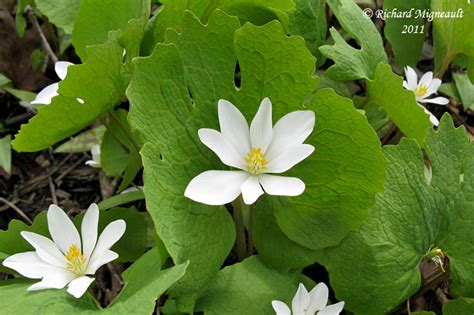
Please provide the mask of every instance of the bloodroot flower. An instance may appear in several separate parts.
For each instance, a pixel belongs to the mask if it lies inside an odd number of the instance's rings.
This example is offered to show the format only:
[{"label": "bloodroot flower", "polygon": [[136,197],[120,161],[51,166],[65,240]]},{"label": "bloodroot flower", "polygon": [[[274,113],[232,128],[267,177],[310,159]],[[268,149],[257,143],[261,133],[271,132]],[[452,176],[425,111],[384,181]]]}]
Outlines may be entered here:
[{"label": "bloodroot flower", "polygon": [[89,160],[85,162],[85,164],[91,167],[96,168],[101,168],[101,146],[98,144],[94,144],[93,146],[92,144],[91,150],[92,160]]},{"label": "bloodroot flower", "polygon": [[[407,80],[403,82],[403,87],[414,92],[417,103],[431,103],[441,105],[445,105],[449,103],[449,101],[447,98],[443,97],[427,98],[438,92],[437,91],[442,83],[441,79],[433,78],[433,72],[428,72],[424,74],[418,83],[418,78],[416,73],[414,69],[408,66],[405,69],[406,78]],[[422,105],[418,104],[430,116],[430,121],[436,126],[440,125],[438,119]]]},{"label": "bloodroot flower", "polygon": [[337,315],[343,310],[344,302],[340,302],[332,305],[327,305],[329,292],[328,287],[322,282],[317,285],[308,293],[304,285],[300,283],[297,292],[292,301],[292,310],[283,302],[275,300],[271,302],[276,315]]},{"label": "bloodroot flower", "polygon": [[84,216],[81,227],[82,240],[74,224],[63,210],[55,205],[49,207],[47,215],[48,228],[53,241],[41,235],[25,231],[21,232],[22,237],[34,247],[36,251],[20,253],[11,256],[4,260],[3,265],[16,271],[27,278],[42,280],[30,286],[27,290],[32,291],[46,289],[61,289],[68,285],[67,292],[77,298],[81,297],[95,279],[87,275],[94,275],[98,268],[107,263],[118,258],[118,254],[109,249],[124,235],[126,225],[124,220],[117,220],[107,225],[99,237],[97,238],[98,230],[99,210],[96,204],[91,204]]},{"label": "bloodroot flower", "polygon": [[211,205],[221,205],[231,202],[242,194],[245,204],[252,204],[265,192],[270,195],[289,196],[296,196],[303,193],[305,185],[299,178],[271,175],[285,172],[309,156],[314,150],[314,146],[303,143],[313,130],[315,122],[314,112],[310,110],[295,111],[284,116],[272,127],[272,105],[269,99],[264,98],[249,128],[247,121],[240,111],[232,103],[221,99],[218,103],[218,113],[221,132],[211,129],[200,129],[198,133],[200,140],[216,154],[224,164],[240,170],[212,170],[203,172],[191,180],[185,191],[185,196],[198,202]]}]

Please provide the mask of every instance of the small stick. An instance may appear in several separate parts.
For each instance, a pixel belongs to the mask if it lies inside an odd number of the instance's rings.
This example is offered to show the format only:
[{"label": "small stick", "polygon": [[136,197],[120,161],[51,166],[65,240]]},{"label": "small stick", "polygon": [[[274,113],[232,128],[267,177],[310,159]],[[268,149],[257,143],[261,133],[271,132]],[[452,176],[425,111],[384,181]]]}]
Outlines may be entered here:
[{"label": "small stick", "polygon": [[30,21],[33,25],[34,27],[37,31],[40,37],[42,45],[44,50],[54,63],[55,63],[59,60],[58,59],[51,48],[37,20],[33,10],[31,6],[27,5],[25,9],[25,12]]},{"label": "small stick", "polygon": [[52,199],[52,200],[54,204],[58,205],[58,202],[56,194],[56,190],[52,179],[50,175],[48,178],[48,182]]},{"label": "small stick", "polygon": [[25,213],[14,204],[11,202],[1,197],[0,196],[0,201],[8,205],[13,209],[30,225],[34,224],[33,223],[29,217],[27,217]]}]

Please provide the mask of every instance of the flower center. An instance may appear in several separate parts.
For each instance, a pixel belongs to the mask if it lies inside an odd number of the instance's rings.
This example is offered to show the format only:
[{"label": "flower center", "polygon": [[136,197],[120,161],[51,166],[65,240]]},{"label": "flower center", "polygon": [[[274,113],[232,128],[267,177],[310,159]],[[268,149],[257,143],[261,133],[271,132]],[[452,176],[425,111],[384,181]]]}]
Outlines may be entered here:
[{"label": "flower center", "polygon": [[261,148],[257,147],[253,147],[249,152],[245,160],[247,164],[245,167],[250,173],[255,174],[260,174],[267,169],[266,165],[268,164],[267,160],[265,160],[265,154],[263,153]]},{"label": "flower center", "polygon": [[65,253],[65,257],[68,261],[67,266],[67,268],[73,272],[78,275],[84,275],[85,273],[85,259],[77,245],[78,244],[71,244],[67,252]]},{"label": "flower center", "polygon": [[421,97],[427,94],[428,91],[428,87],[420,83],[414,91],[415,96],[420,97]]}]

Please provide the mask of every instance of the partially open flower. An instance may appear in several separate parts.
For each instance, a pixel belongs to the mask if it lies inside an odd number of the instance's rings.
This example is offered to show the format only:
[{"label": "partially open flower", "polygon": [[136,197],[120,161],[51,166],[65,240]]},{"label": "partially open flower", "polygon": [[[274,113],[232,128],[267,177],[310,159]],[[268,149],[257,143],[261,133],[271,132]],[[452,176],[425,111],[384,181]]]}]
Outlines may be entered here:
[{"label": "partially open flower", "polygon": [[98,144],[96,144],[92,146],[91,150],[92,160],[89,160],[84,163],[87,165],[96,168],[101,168],[101,152],[100,145]]},{"label": "partially open flower", "polygon": [[327,305],[329,293],[328,287],[322,282],[317,285],[309,292],[306,289],[304,285],[300,283],[297,291],[292,301],[292,310],[283,302],[276,300],[272,301],[273,308],[277,315],[338,315],[343,310],[344,302],[340,302],[332,305]]},{"label": "partially open flower", "polygon": [[265,192],[270,195],[295,196],[302,194],[306,186],[299,178],[270,175],[270,173],[283,173],[309,156],[314,150],[314,146],[303,143],[313,130],[315,121],[314,112],[310,110],[295,111],[284,116],[272,127],[272,105],[269,99],[265,98],[262,102],[249,128],[247,121],[240,111],[232,104],[225,100],[218,100],[218,111],[221,132],[211,129],[200,129],[198,133],[201,141],[208,147],[215,152],[223,163],[241,170],[216,170],[206,171],[193,178],[185,190],[185,196],[193,200],[210,205],[221,205],[231,202],[242,193],[243,199],[246,204],[252,204]]},{"label": "partially open flower", "polygon": [[[57,96],[58,94],[59,83],[57,82],[45,87],[39,92],[34,100],[29,103],[32,105],[49,105],[53,97]],[[64,80],[67,74],[67,70],[69,66],[74,65],[74,64],[69,62],[63,61],[59,61],[55,63],[55,71],[60,80]],[[78,103],[84,103],[83,99],[77,98]]]},{"label": "partially open flower", "polygon": [[116,220],[107,225],[99,237],[97,238],[98,232],[99,210],[96,204],[91,204],[84,216],[81,226],[82,242],[79,233],[73,223],[62,209],[54,205],[50,206],[47,214],[48,228],[53,241],[41,235],[25,231],[21,232],[22,237],[34,247],[35,251],[20,253],[11,256],[3,261],[3,265],[16,271],[27,278],[42,280],[30,286],[27,290],[32,291],[46,289],[61,289],[68,285],[67,292],[77,298],[81,297],[93,281],[92,277],[98,268],[107,263],[118,258],[118,254],[109,249],[121,238],[125,231],[126,225],[124,220]]},{"label": "partially open flower", "polygon": [[[441,105],[445,105],[449,103],[449,99],[443,97],[428,98],[432,95],[436,93],[440,86],[442,82],[439,78],[433,78],[433,72],[429,71],[422,76],[419,82],[417,75],[414,69],[408,66],[405,69],[406,79],[408,80],[402,82],[405,88],[414,92],[417,103],[431,103]],[[435,126],[439,126],[439,120],[430,112],[426,108],[420,104],[418,104],[430,116],[430,120]]]}]

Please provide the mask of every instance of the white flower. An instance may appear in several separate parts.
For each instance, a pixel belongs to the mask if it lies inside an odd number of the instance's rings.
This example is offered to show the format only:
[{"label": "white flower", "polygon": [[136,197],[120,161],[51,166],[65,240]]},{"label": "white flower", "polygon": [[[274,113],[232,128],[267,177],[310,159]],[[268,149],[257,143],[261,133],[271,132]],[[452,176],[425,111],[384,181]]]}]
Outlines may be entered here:
[{"label": "white flower", "polygon": [[[414,69],[408,66],[405,69],[406,78],[407,80],[403,82],[403,87],[414,92],[415,96],[417,102],[422,103],[431,103],[441,105],[445,105],[449,103],[449,101],[447,98],[443,97],[427,98],[436,93],[440,86],[442,82],[439,78],[433,78],[433,72],[428,72],[424,74],[418,83],[418,78],[416,73]],[[418,104],[430,117],[430,121],[436,126],[440,125],[438,119],[429,111],[425,107],[420,104]]]},{"label": "white flower", "polygon": [[101,168],[101,154],[100,145],[98,144],[94,144],[91,149],[92,159],[85,162],[86,165],[96,168]]},{"label": "white flower", "polygon": [[329,291],[327,286],[322,282],[317,285],[308,293],[304,285],[300,283],[297,291],[292,301],[292,310],[283,302],[275,300],[271,302],[276,315],[318,315],[338,315],[343,310],[344,302],[340,302],[332,305],[327,306]]},{"label": "white flower", "polygon": [[303,143],[313,130],[315,121],[314,112],[309,110],[297,111],[288,114],[283,117],[272,127],[272,105],[269,99],[265,98],[262,102],[249,128],[247,121],[240,111],[232,104],[225,100],[218,100],[218,113],[221,132],[211,129],[200,129],[198,133],[200,140],[216,154],[224,164],[241,170],[216,170],[206,171],[193,178],[185,190],[185,196],[193,200],[210,205],[221,205],[231,202],[242,193],[244,202],[252,205],[264,191],[269,195],[294,196],[302,194],[306,186],[299,178],[270,175],[268,173],[283,173],[310,155],[314,150],[314,146]]},{"label": "white flower", "polygon": [[[45,87],[39,92],[34,100],[29,103],[32,105],[50,105],[52,98],[58,95],[58,90],[59,86],[58,81]],[[67,74],[67,70],[69,66],[74,65],[74,64],[69,62],[63,61],[59,61],[55,63],[55,71],[60,80],[64,80]],[[81,99],[77,97],[77,101],[82,104],[85,102]]]},{"label": "white flower", "polygon": [[118,254],[109,249],[124,235],[126,225],[124,220],[117,220],[107,225],[99,237],[97,238],[98,230],[99,210],[96,204],[91,204],[84,216],[81,226],[82,241],[76,228],[65,212],[56,205],[50,205],[47,215],[48,228],[53,241],[44,236],[34,233],[25,231],[21,232],[22,237],[34,247],[36,251],[31,251],[12,255],[3,261],[3,265],[16,271],[27,278],[42,280],[30,286],[27,290],[32,291],[46,289],[61,289],[68,285],[67,292],[77,298],[82,296],[95,278],[87,276],[93,275],[99,267],[117,258]]}]

